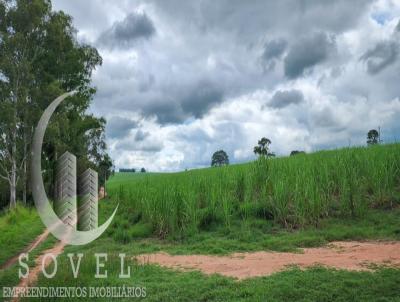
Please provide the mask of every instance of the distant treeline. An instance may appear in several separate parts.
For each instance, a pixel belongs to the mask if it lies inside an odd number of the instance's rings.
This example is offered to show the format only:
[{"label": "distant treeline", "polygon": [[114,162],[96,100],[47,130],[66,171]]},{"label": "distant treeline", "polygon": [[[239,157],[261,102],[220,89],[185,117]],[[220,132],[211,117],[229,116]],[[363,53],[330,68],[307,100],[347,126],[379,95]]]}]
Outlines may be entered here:
[{"label": "distant treeline", "polygon": [[[122,168],[118,170],[120,171],[118,172],[125,173],[134,173],[138,170],[134,168]],[[145,168],[141,168],[140,171],[142,173],[146,172]],[[138,171],[139,173],[139,170]]]},{"label": "distant treeline", "polygon": [[134,168],[123,168],[118,170],[120,171],[118,172],[135,173],[136,171],[136,169]]}]

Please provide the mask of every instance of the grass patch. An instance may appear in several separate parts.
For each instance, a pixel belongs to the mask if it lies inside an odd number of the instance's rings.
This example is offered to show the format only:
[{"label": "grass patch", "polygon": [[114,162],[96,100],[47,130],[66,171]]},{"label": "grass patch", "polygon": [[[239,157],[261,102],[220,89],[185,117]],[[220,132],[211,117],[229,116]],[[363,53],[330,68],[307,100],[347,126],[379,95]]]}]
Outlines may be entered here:
[{"label": "grass patch", "polygon": [[24,207],[25,206],[18,205],[14,210],[7,210],[0,218],[0,263],[3,263],[18,253],[22,251],[22,249],[29,245],[39,235],[43,232],[44,228],[37,214],[36,209]]},{"label": "grass patch", "polygon": [[[373,239],[400,240],[400,169],[400,144],[319,152],[314,154],[258,161],[247,164],[166,174],[148,174],[118,173],[107,183],[109,198],[99,202],[99,222],[103,223],[119,203],[119,208],[112,224],[100,238],[85,246],[68,246],[63,254],[58,257],[58,273],[54,279],[39,278],[38,286],[120,286],[125,285],[146,287],[147,301],[394,301],[398,300],[398,286],[400,279],[400,269],[379,268],[376,272],[352,272],[315,267],[302,271],[295,268],[267,277],[250,279],[240,282],[216,275],[206,276],[198,272],[178,272],[151,265],[138,265],[131,260],[132,274],[131,279],[119,279],[120,264],[118,253],[133,255],[161,251],[177,254],[228,254],[233,252],[266,250],[293,251],[303,247],[313,247],[337,240],[368,240]],[[11,247],[1,250],[4,260],[15,254],[34,238],[32,225],[42,227],[35,213],[19,207],[15,213],[10,212],[0,218],[0,230],[6,230],[0,236],[2,245]],[[94,279],[96,271],[95,252],[108,252],[108,279]],[[67,252],[84,253],[79,277],[74,280],[67,256]],[[15,266],[0,276],[1,284],[11,284],[17,274]]]},{"label": "grass patch", "polygon": [[[233,219],[229,226],[222,223],[211,223],[206,228],[194,231],[189,235],[171,234],[161,238],[152,232],[151,223],[145,224],[140,218],[135,216],[128,208],[124,211],[118,211],[112,224],[103,236],[95,244],[101,246],[104,239],[107,245],[113,244],[116,249],[126,250],[130,253],[145,253],[157,251],[165,251],[172,254],[226,254],[237,252],[266,250],[283,251],[295,251],[299,248],[308,247],[316,247],[332,241],[361,240],[400,240],[400,208],[389,210],[369,209],[360,217],[338,217],[322,219],[318,226],[310,225],[297,229],[287,229],[280,224],[270,220],[261,218],[253,218],[244,220],[238,219]],[[100,203],[101,220],[104,220],[115,207],[116,203],[106,199]]]},{"label": "grass patch", "polygon": [[[0,270],[0,283],[1,287],[12,287],[17,285],[20,281],[18,277],[19,265],[18,261],[8,268],[4,270]],[[31,269],[35,266],[35,259],[44,251],[52,247],[58,241],[50,234],[45,241],[40,244],[40,245],[29,254],[29,260],[26,262]],[[0,298],[3,298],[3,290],[0,290]],[[25,270],[22,271],[25,272]]]},{"label": "grass patch", "polygon": [[[118,173],[108,182],[108,192],[111,199],[118,202],[123,213],[120,224],[132,225],[139,221],[152,224],[153,234],[160,238],[175,237],[190,237],[201,231],[209,231],[220,225],[228,228],[238,222],[245,224],[260,219],[271,221],[289,230],[304,228],[311,226],[319,227],[329,218],[351,219],[355,220],[367,216],[370,209],[392,210],[400,205],[400,144],[367,147],[350,148],[299,155],[285,158],[261,159],[251,163],[165,174],[154,174]],[[125,243],[130,236],[125,238],[120,230],[119,238]]]}]

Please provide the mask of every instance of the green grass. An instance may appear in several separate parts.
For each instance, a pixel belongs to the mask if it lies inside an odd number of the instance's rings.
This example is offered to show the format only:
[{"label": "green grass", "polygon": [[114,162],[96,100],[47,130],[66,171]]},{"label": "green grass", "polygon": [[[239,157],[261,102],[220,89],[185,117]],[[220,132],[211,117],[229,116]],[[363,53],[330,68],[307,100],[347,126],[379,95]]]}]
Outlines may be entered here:
[{"label": "green grass", "polygon": [[[0,271],[0,298],[3,298],[3,292],[2,287],[11,287],[16,286],[19,282],[18,274],[20,267],[18,261],[8,268]],[[29,268],[33,268],[35,265],[35,259],[44,251],[52,247],[58,241],[50,234],[48,238],[29,254],[29,260],[24,262],[28,263]],[[23,273],[25,273],[25,269],[21,268]]]},{"label": "green grass", "polygon": [[[283,251],[295,251],[299,248],[320,246],[332,241],[349,240],[400,240],[400,208],[392,210],[369,210],[363,217],[353,218],[326,218],[321,221],[318,227],[312,225],[299,229],[294,230],[285,228],[275,222],[262,219],[249,219],[244,222],[239,220],[235,221],[228,227],[216,224],[206,230],[194,233],[190,236],[168,236],[162,239],[151,233],[150,225],[143,225],[142,222],[130,224],[125,211],[118,211],[113,223],[102,237],[95,242],[96,246],[105,248],[110,247],[114,250],[122,250],[132,254],[149,253],[157,251],[165,251],[172,254],[226,254],[237,252],[266,250]],[[116,205],[110,201],[103,201],[100,206],[100,212],[107,213]]]},{"label": "green grass", "polygon": [[[368,216],[371,209],[389,210],[398,207],[400,194],[400,144],[365,147],[319,152],[312,154],[266,160],[262,159],[252,163],[225,167],[195,170],[178,173],[158,174],[117,173],[108,183],[108,191],[110,198],[120,204],[120,211],[123,215],[114,231],[115,238],[121,242],[126,242],[134,238],[136,233],[143,235],[151,233],[160,238],[188,238],[222,225],[226,230],[241,225],[252,224],[256,219],[278,224],[288,230],[308,228],[312,226],[319,227],[329,219],[348,219],[356,221]],[[139,222],[139,230],[134,231],[130,228]]]},{"label": "green grass", "polygon": [[[68,246],[63,254],[58,257],[58,272],[55,278],[50,280],[41,275],[37,286],[146,286],[147,301],[400,301],[398,286],[400,279],[400,269],[380,268],[374,272],[353,272],[315,267],[302,271],[295,268],[266,277],[238,281],[217,275],[207,276],[197,272],[179,272],[152,265],[139,265],[131,260],[132,272],[130,279],[118,279],[120,265],[118,253],[125,253],[129,256],[158,251],[164,251],[174,254],[228,254],[233,252],[266,250],[295,251],[299,248],[319,246],[334,240],[400,240],[400,209],[399,205],[400,181],[400,144],[395,144],[366,148],[355,148],[320,152],[312,154],[258,161],[252,163],[166,174],[117,173],[107,184],[109,198],[99,202],[99,223],[105,222],[118,203],[119,208],[112,224],[100,238],[85,246]],[[106,279],[95,279],[95,252],[108,253],[109,257],[106,267],[110,276]],[[67,255],[69,253],[84,253],[79,277],[74,280]],[[0,283],[9,284],[15,281],[16,268],[12,267],[8,272],[0,276]],[[27,227],[20,220],[11,233],[18,239],[25,236],[23,229]],[[14,218],[6,216],[0,217],[0,223]]]},{"label": "green grass", "polygon": [[[210,230],[197,233],[191,238],[175,239],[171,238],[161,239],[155,237],[145,238],[133,238],[122,244],[118,239],[114,238],[112,229],[108,231],[100,238],[85,246],[68,246],[62,255],[58,256],[58,273],[54,279],[47,279],[41,274],[37,285],[42,287],[68,286],[100,287],[107,286],[131,286],[146,287],[146,301],[400,301],[398,286],[400,279],[400,269],[379,268],[373,272],[354,272],[316,267],[303,271],[295,268],[268,276],[239,281],[218,275],[207,276],[199,272],[180,272],[153,265],[139,265],[129,257],[138,254],[163,250],[175,254],[223,254],[235,251],[243,251],[270,249],[284,251],[306,246],[317,246],[331,240],[362,239],[399,239],[400,227],[400,209],[390,211],[374,210],[362,218],[352,219],[329,218],[324,220],[318,228],[314,226],[297,230],[288,230],[270,221],[260,220],[251,220],[246,226],[232,225],[229,230],[222,225],[216,225]],[[95,279],[94,275],[96,271],[95,253],[108,253],[106,268],[108,272],[108,279]],[[78,278],[74,280],[67,253],[84,253]],[[126,265],[131,265],[131,279],[119,279],[120,265],[118,253],[127,254]],[[101,203],[101,212],[107,212],[116,205],[107,199]],[[118,227],[125,212],[118,212],[114,224]],[[127,301],[130,299],[115,299],[119,301]],[[122,222],[129,230],[130,226]],[[105,301],[99,298],[93,301]]]},{"label": "green grass", "polygon": [[135,173],[129,172],[116,172],[114,176],[110,178],[107,182],[107,188],[113,190],[117,189],[122,185],[130,185],[133,181],[143,179],[147,179],[149,176],[162,175],[161,173],[156,173],[148,172],[144,173],[136,172]]},{"label": "green grass", "polygon": [[[119,202],[120,206],[113,223],[103,236],[114,249],[123,249],[135,254],[165,250],[172,254],[228,254],[233,252],[262,250],[293,251],[299,248],[320,246],[334,240],[364,240],[377,239],[400,240],[400,209],[398,205],[399,182],[398,157],[400,153],[400,145],[387,145],[370,148],[356,148],[322,152],[220,168],[213,168],[177,173],[147,175],[130,173],[117,173],[108,184],[111,199],[100,202],[100,218],[104,221]],[[292,205],[299,203],[315,204],[315,209],[303,207],[299,204],[294,208],[297,212],[292,212]],[[283,222],[280,216],[286,206],[289,216]],[[273,186],[283,186],[278,193]],[[360,187],[354,187],[354,178]],[[290,199],[284,200],[289,195]]]},{"label": "green grass", "polygon": [[35,209],[24,207],[19,204],[15,210],[8,210],[0,216],[0,263],[3,263],[21,251],[25,247],[29,245],[37,236],[41,234],[44,229],[43,225],[41,222]]}]

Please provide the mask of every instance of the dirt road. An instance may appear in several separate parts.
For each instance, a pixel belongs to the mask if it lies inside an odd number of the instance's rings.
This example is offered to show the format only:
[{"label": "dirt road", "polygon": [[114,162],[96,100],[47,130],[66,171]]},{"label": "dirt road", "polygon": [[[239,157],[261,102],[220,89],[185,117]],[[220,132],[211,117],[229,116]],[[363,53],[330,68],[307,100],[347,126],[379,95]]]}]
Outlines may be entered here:
[{"label": "dirt road", "polygon": [[384,265],[400,267],[400,242],[334,242],[324,247],[302,249],[303,253],[264,252],[244,253],[236,253],[229,256],[182,255],[173,256],[165,253],[161,253],[141,255],[137,257],[140,263],[155,263],[166,267],[186,270],[190,269],[199,270],[207,274],[217,273],[223,275],[240,279],[252,277],[269,275],[294,265],[304,268],[316,265],[321,265],[334,268],[352,270],[367,270],[371,268],[371,265]]}]

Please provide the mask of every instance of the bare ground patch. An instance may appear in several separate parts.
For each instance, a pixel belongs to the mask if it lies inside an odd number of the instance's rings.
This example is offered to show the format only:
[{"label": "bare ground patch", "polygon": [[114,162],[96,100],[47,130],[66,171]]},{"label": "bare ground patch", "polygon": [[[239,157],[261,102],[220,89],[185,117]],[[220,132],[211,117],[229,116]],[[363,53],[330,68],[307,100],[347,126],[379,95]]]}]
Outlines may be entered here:
[{"label": "bare ground patch", "polygon": [[170,255],[166,253],[156,253],[137,256],[138,261],[143,264],[150,263],[172,268],[186,270],[199,270],[207,274],[217,273],[223,275],[240,279],[269,275],[286,269],[291,266],[297,266],[301,268],[306,268],[311,266],[320,265],[339,269],[356,270],[369,270],[373,267],[382,265],[396,267],[400,267],[400,242],[333,242],[326,246],[317,248],[304,248],[301,253],[269,252],[264,251],[251,253],[235,253],[229,256],[184,255]]},{"label": "bare ground patch", "polygon": [[[32,286],[36,283],[39,276],[42,271],[42,267],[46,268],[50,265],[52,261],[51,257],[44,258],[46,254],[51,254],[56,257],[63,252],[65,245],[64,241],[58,241],[53,247],[44,251],[35,261],[35,266],[29,270],[28,278],[21,278],[19,284],[16,286],[20,288]],[[16,302],[20,300],[19,297],[14,297],[13,302]]]}]

